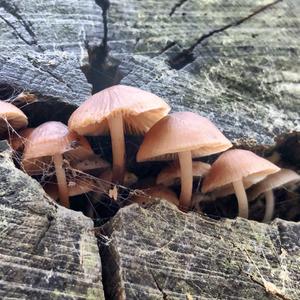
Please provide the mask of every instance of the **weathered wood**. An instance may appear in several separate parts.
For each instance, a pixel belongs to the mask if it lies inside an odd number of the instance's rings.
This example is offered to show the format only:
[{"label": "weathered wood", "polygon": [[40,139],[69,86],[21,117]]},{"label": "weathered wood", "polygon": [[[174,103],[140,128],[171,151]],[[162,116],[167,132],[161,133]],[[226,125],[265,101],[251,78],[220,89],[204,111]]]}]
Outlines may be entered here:
[{"label": "weathered wood", "polygon": [[101,278],[101,266],[99,253],[93,229],[93,222],[81,214],[64,208],[55,204],[44,192],[39,184],[21,171],[16,169],[11,159],[10,149],[4,150],[5,144],[1,141],[0,166],[0,294],[0,299],[104,299]]},{"label": "weathered wood", "polygon": [[[276,135],[300,129],[299,106],[299,36],[300,32],[298,0],[213,1],[187,0],[158,1],[152,0],[109,1],[105,0],[72,1],[44,1],[0,0],[0,98],[8,98],[22,89],[37,96],[37,101],[23,107],[33,126],[47,120],[60,120],[66,122],[71,111],[91,94],[91,87],[84,74],[93,85],[94,91],[116,82],[121,74],[123,83],[139,86],[166,98],[175,110],[193,110],[209,117],[230,139],[243,144],[273,144]],[[184,215],[164,202],[144,209],[135,205],[124,209],[103,228],[110,239],[102,247],[102,261],[104,265],[104,282],[107,299],[113,299],[125,295],[127,299],[299,299],[298,285],[300,272],[297,257],[299,253],[299,224],[277,220],[271,226],[239,219],[216,221],[193,214]],[[6,151],[0,158],[0,208],[1,212],[0,273],[0,297],[37,299],[102,298],[100,264],[95,240],[91,231],[93,224],[81,215],[53,205],[45,196],[38,184],[15,169]]]},{"label": "weathered wood", "polygon": [[284,299],[295,300],[300,298],[299,284],[300,274],[299,260],[300,250],[299,236],[300,224],[278,220],[269,225],[253,222],[239,218],[235,220],[223,219],[218,221],[193,213],[186,214],[178,211],[175,207],[164,201],[143,208],[134,204],[120,210],[114,218],[102,228],[102,234],[107,235],[107,242],[102,244],[102,256],[104,285],[108,299]]},{"label": "weathered wood", "polygon": [[122,4],[118,1],[112,0],[108,14],[108,44],[110,48],[109,56],[120,61],[120,69],[124,77],[122,83],[134,85],[150,90],[168,100],[175,110],[194,110],[213,120],[228,137],[239,143],[274,144],[274,139],[278,134],[300,129],[300,109],[299,76],[300,66],[299,62],[300,28],[299,18],[300,8],[297,0],[279,1],[266,0],[244,1],[200,1],[196,0],[178,1],[145,1],[129,0]]},{"label": "weathered wood", "polygon": [[44,1],[0,0],[0,82],[1,88],[0,95],[6,85],[33,93],[38,95],[41,101],[44,97],[73,104],[79,104],[91,93],[91,87],[81,69],[88,67],[88,48],[100,44],[103,33],[102,18],[102,10],[93,0],[85,1],[83,5],[82,1]]},{"label": "weathered wood", "polygon": [[[81,214],[54,205],[45,195],[39,184],[15,168],[7,152],[3,152],[0,158],[0,230],[1,234],[0,249],[0,299],[103,299],[100,259],[96,240],[93,231],[93,222]],[[91,87],[82,70],[89,67],[88,49],[100,44],[103,32],[101,8],[93,1],[16,1],[0,0],[0,99],[13,98],[23,90],[36,96],[36,101],[22,107],[28,116],[32,126],[48,120],[60,120],[66,122],[71,111],[91,94]]]}]

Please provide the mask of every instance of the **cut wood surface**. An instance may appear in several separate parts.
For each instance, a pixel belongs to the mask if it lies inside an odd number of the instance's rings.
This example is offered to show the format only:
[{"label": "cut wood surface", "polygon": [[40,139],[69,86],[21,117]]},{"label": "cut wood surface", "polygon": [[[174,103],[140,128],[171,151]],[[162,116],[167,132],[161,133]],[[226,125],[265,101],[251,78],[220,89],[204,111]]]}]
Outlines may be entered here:
[{"label": "cut wood surface", "polygon": [[300,252],[299,234],[300,224],[280,220],[276,220],[270,225],[254,222],[239,218],[235,220],[222,219],[216,220],[192,213],[186,214],[178,211],[176,207],[165,201],[161,201],[144,208],[134,204],[120,210],[114,218],[103,227],[104,233],[107,237],[108,242],[102,246],[102,256],[104,283],[108,299],[283,299],[296,300],[300,298],[299,282],[300,276],[299,258]]},{"label": "cut wood surface", "polygon": [[[155,0],[92,0],[82,1],[56,0],[46,1],[0,0],[0,99],[12,100],[22,91],[33,95],[34,101],[20,105],[29,118],[31,127],[50,120],[67,122],[71,112],[92,93],[119,82],[149,90],[164,98],[172,107],[174,111],[191,110],[209,118],[236,144],[249,147],[264,145],[273,146],[278,135],[300,130],[300,18],[299,0],[256,0],[252,1],[182,0],[161,1]],[[101,256],[104,267],[103,284],[107,299],[213,299],[299,299],[299,246],[299,224],[277,220],[270,225],[244,220],[212,220],[194,213],[184,214],[163,202],[144,208],[135,205],[122,209],[101,231]],[[100,258],[91,220],[78,213],[54,205],[45,195],[39,184],[14,167],[9,150],[1,142],[0,165],[0,299],[103,299]],[[299,161],[299,134],[295,133],[285,145],[280,145],[282,157],[292,157],[291,162]]]},{"label": "cut wood surface", "polygon": [[134,85],[150,90],[168,100],[174,110],[192,110],[210,118],[230,138],[239,143],[273,144],[275,138],[278,134],[300,129],[300,88],[300,65],[299,61],[300,35],[300,8],[298,0],[278,1],[263,0],[247,1],[203,1],[195,0],[179,1],[145,1],[131,0],[123,2],[111,0],[108,15],[108,45],[110,49],[109,55],[121,62],[120,69],[124,77],[122,83]]},{"label": "cut wood surface", "polygon": [[0,247],[0,299],[104,299],[101,279],[101,266],[99,254],[93,228],[93,222],[80,213],[69,210],[55,204],[45,193],[39,184],[21,171],[16,169],[11,158],[11,152],[4,142],[0,143],[0,234],[1,238]]}]

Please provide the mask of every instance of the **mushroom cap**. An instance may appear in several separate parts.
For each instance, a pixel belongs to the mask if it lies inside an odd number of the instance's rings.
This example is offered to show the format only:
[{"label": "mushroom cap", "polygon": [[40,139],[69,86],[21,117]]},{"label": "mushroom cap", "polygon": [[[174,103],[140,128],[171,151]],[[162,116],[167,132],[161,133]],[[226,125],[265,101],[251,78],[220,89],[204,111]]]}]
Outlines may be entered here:
[{"label": "mushroom cap", "polygon": [[10,139],[10,144],[14,151],[22,151],[29,136],[32,132],[35,129],[33,128],[26,128],[21,130],[17,133],[13,133],[12,137]]},{"label": "mushroom cap", "polygon": [[0,135],[4,134],[7,130],[7,122],[15,129],[19,129],[27,126],[28,124],[28,120],[25,114],[18,108],[12,104],[7,102],[3,101],[0,100]]},{"label": "mushroom cap", "polygon": [[[181,177],[181,175],[180,166],[178,162],[174,162],[167,167],[162,170],[158,175],[156,180],[156,184],[162,184],[166,186],[168,186],[172,185],[177,181],[175,180]],[[205,176],[208,172],[209,171],[211,166],[209,164],[198,161],[193,161],[192,164],[192,170],[193,176],[198,177]]]},{"label": "mushroom cap", "polygon": [[95,94],[85,101],[71,116],[68,123],[70,129],[73,130],[82,135],[100,135],[107,134],[109,130],[107,118],[112,117],[118,114],[122,114],[123,118],[125,132],[134,133],[143,133],[149,130],[152,125],[164,116],[170,111],[170,107],[159,97],[149,92],[144,91],[138,88],[124,85],[115,85]]},{"label": "mushroom cap", "polygon": [[191,112],[177,112],[166,116],[156,123],[146,134],[137,155],[137,161],[154,160],[162,160],[173,159],[176,153],[186,151],[191,151],[193,157],[200,157],[209,155],[224,151],[233,146],[231,142],[224,136],[210,120]]},{"label": "mushroom cap", "polygon": [[67,126],[60,122],[52,121],[43,124],[34,129],[28,138],[24,151],[24,159],[28,159],[46,156],[51,156],[57,154],[62,154],[68,151],[73,150],[79,146],[81,138],[74,132],[70,132]]},{"label": "mushroom cap", "polygon": [[295,172],[295,171],[288,169],[282,169],[278,172],[270,175],[265,179],[254,186],[250,190],[248,195],[249,201],[251,201],[255,199],[261,194],[265,192],[279,187],[286,184],[291,183],[298,181],[300,181],[300,175]]},{"label": "mushroom cap", "polygon": [[230,150],[220,155],[218,159],[213,163],[209,172],[203,181],[202,192],[206,193],[216,189],[220,189],[220,193],[224,190],[228,194],[235,193],[231,183],[239,180],[243,180],[245,189],[262,180],[269,175],[277,172],[281,169],[264,158],[258,156],[251,151],[238,149],[233,150]]},{"label": "mushroom cap", "polygon": [[144,204],[152,202],[158,199],[164,199],[171,203],[175,204],[177,206],[179,205],[179,201],[176,195],[173,191],[166,187],[162,185],[157,185],[152,187],[138,191],[137,190],[137,194],[136,194],[130,198],[131,201],[140,204]]}]

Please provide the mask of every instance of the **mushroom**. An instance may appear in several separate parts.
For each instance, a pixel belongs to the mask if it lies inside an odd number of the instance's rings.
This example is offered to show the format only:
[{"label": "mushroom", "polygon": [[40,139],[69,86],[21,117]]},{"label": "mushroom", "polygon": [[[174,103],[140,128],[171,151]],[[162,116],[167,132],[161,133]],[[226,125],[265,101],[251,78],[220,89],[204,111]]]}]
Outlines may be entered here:
[{"label": "mushroom", "polygon": [[26,128],[21,130],[17,133],[14,133],[11,137],[9,142],[11,146],[14,151],[23,151],[25,144],[26,141],[34,129],[35,128]]},{"label": "mushroom", "polygon": [[165,117],[155,124],[146,134],[143,142],[137,154],[137,162],[149,160],[161,160],[178,159],[181,172],[181,183],[180,206],[184,209],[189,209],[191,202],[193,173],[192,166],[192,158],[205,156],[217,153],[226,150],[232,146],[231,142],[223,135],[211,121],[192,112],[176,112]]},{"label": "mushroom", "polygon": [[10,103],[3,101],[0,100],[0,137],[5,135],[9,130],[9,126],[13,127],[12,128],[17,130],[26,127],[28,124],[28,120],[25,114],[18,108]]},{"label": "mushroom", "polygon": [[238,149],[230,150],[220,155],[218,159],[213,163],[210,170],[203,181],[202,192],[206,193],[217,189],[218,195],[226,195],[235,193],[238,201],[239,210],[238,215],[239,217],[248,218],[248,203],[245,189],[262,180],[269,175],[277,172],[281,169],[267,160],[258,156],[250,151]]},{"label": "mushroom", "polygon": [[130,201],[134,203],[137,203],[141,205],[144,205],[150,202],[152,202],[158,199],[164,199],[173,204],[177,206],[179,205],[179,201],[176,195],[173,191],[166,187],[162,185],[157,185],[152,187],[141,190],[137,190],[133,191],[131,198],[130,196]]},{"label": "mushroom", "polygon": [[[70,164],[71,168],[72,168],[87,172],[93,170],[93,168],[97,166],[98,169],[104,169],[109,167],[109,163],[103,160],[97,155],[93,151],[86,138],[82,136],[75,134],[77,136],[75,140],[70,143],[70,149],[64,152],[64,157]],[[51,156],[45,156],[41,157],[28,159],[23,159],[22,163],[22,167],[24,171],[28,174],[32,176],[45,174],[46,169],[48,174],[51,174],[52,172]],[[23,146],[25,145],[29,135],[28,134],[27,139],[23,140]],[[68,130],[67,126],[61,123],[64,126],[65,130]]]},{"label": "mushroom", "polygon": [[170,111],[170,107],[160,98],[153,94],[134,87],[122,85],[118,85],[105,89],[86,100],[71,116],[68,124],[70,129],[75,131],[81,135],[101,135],[106,134],[109,130],[111,137],[113,161],[113,181],[122,184],[123,182],[125,166],[125,149],[124,132],[143,134],[156,122],[164,116]]},{"label": "mushroom", "polygon": [[[158,175],[156,180],[156,184],[162,184],[166,186],[170,186],[174,184],[175,184],[176,180],[180,178],[181,176],[180,165],[176,162],[171,164],[167,167],[162,170]],[[202,177],[206,175],[210,168],[209,164],[198,161],[193,161],[192,164],[192,171],[193,177]]]},{"label": "mushroom", "polygon": [[270,222],[273,216],[275,203],[274,198],[273,190],[282,186],[289,183],[293,183],[300,180],[300,175],[293,171],[288,169],[281,169],[280,171],[274,174],[270,175],[265,179],[252,187],[249,191],[248,196],[249,201],[252,201],[258,197],[259,195],[264,193],[266,206],[264,215],[263,222],[267,223]]},{"label": "mushroom", "polygon": [[51,156],[54,163],[59,193],[59,197],[61,202],[65,207],[69,207],[69,198],[67,185],[65,171],[63,167],[63,154],[69,151],[71,151],[79,147],[79,141],[82,139],[74,132],[70,132],[67,126],[60,122],[51,121],[43,124],[34,129],[28,138],[28,141],[26,142],[23,156],[23,163],[27,160],[37,159]]}]

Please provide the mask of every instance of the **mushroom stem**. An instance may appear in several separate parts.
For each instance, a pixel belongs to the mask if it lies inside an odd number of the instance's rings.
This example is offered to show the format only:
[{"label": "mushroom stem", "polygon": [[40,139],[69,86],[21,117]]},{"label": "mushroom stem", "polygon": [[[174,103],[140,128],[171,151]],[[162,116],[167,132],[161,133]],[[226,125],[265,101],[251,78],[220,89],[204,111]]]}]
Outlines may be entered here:
[{"label": "mushroom stem", "polygon": [[275,203],[274,199],[274,195],[272,190],[271,190],[264,192],[265,198],[265,206],[266,204],[265,210],[265,214],[263,220],[264,223],[269,223],[271,220],[273,216]]},{"label": "mushroom stem", "polygon": [[65,171],[63,168],[63,159],[62,154],[57,154],[53,156],[53,158],[56,174],[60,203],[64,206],[68,208],[69,208],[70,204],[69,203],[69,195],[66,178]]},{"label": "mushroom stem", "polygon": [[248,202],[247,197],[242,180],[239,180],[232,183],[234,188],[235,192],[238,202],[238,216],[241,217],[248,219]]},{"label": "mushroom stem", "polygon": [[181,174],[181,190],[180,197],[179,206],[185,210],[189,209],[190,208],[192,192],[193,179],[192,164],[192,160],[191,151],[186,151],[182,152],[179,152],[178,154],[180,166]]},{"label": "mushroom stem", "polygon": [[125,143],[124,136],[123,119],[121,114],[117,114],[108,118],[108,123],[110,131],[112,147],[113,161],[113,173],[112,180],[113,182],[123,184],[125,168]]}]

